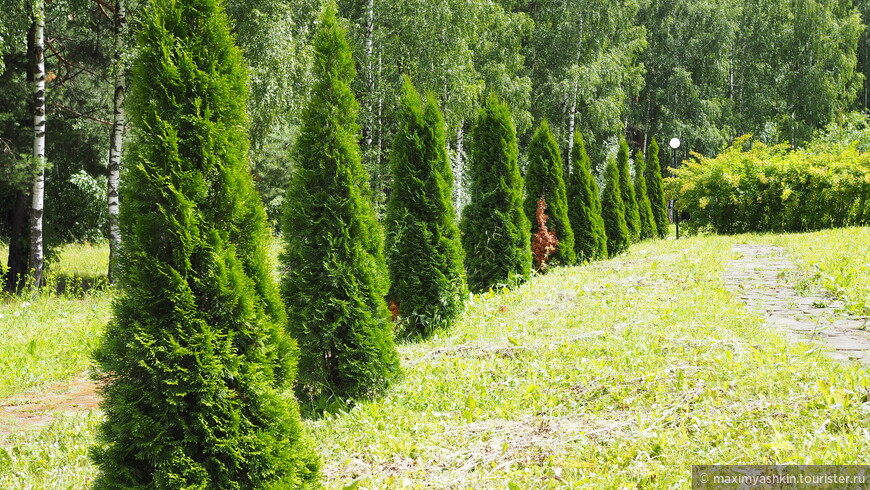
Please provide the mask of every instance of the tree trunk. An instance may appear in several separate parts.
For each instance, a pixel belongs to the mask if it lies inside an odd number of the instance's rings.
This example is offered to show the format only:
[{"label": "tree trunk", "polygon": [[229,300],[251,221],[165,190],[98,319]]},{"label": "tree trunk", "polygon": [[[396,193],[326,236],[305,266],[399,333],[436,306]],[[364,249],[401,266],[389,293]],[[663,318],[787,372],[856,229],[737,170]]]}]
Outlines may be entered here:
[{"label": "tree trunk", "polygon": [[29,193],[25,190],[17,190],[11,222],[10,237],[7,264],[8,268],[5,280],[4,291],[14,294],[21,294],[29,269],[28,258],[30,254],[29,249],[29,239],[28,228],[30,201]]},{"label": "tree trunk", "polygon": [[459,218],[465,205],[464,170],[464,121],[460,120],[457,132],[456,149],[456,156],[453,167],[454,185],[453,193],[455,210]]},{"label": "tree trunk", "polygon": [[44,266],[43,222],[44,202],[45,168],[45,143],[46,127],[45,86],[44,33],[45,20],[43,0],[37,0],[36,7],[34,11],[34,86],[33,90],[34,100],[33,116],[34,124],[33,158],[36,170],[32,186],[32,198],[30,222],[30,266],[32,273],[32,278],[31,288],[36,289],[41,286]]},{"label": "tree trunk", "polygon": [[575,120],[576,116],[577,96],[577,92],[578,88],[575,82],[575,89],[573,94],[568,124],[568,144],[566,156],[564,160],[566,162],[566,179],[569,174],[570,176],[571,166],[571,155],[574,142],[574,134],[576,125]]},{"label": "tree trunk", "polygon": [[[574,79],[574,88],[571,100],[570,110],[568,124],[568,147],[563,161],[566,162],[566,169],[565,177],[569,175],[571,167],[571,156],[574,140],[574,133],[576,125],[576,118],[577,100],[579,88],[579,80]],[[579,18],[578,31],[578,39],[576,61],[579,66],[582,57],[583,39],[584,25],[582,13]]]},{"label": "tree trunk", "polygon": [[126,82],[123,63],[123,34],[126,23],[124,0],[116,0],[114,21],[115,50],[113,63],[115,72],[115,88],[113,102],[114,113],[110,145],[108,169],[107,199],[108,213],[108,226],[110,253],[108,275],[109,283],[114,283],[116,275],[116,264],[121,245],[121,238],[119,226],[119,194],[120,172],[125,126],[125,114],[123,106]]},{"label": "tree trunk", "polygon": [[363,129],[365,150],[371,150],[373,141],[373,126],[375,98],[374,47],[373,37],[374,35],[374,0],[368,0],[366,11],[366,33],[365,44],[366,66],[367,71],[366,76],[368,93],[365,99],[365,126]]}]

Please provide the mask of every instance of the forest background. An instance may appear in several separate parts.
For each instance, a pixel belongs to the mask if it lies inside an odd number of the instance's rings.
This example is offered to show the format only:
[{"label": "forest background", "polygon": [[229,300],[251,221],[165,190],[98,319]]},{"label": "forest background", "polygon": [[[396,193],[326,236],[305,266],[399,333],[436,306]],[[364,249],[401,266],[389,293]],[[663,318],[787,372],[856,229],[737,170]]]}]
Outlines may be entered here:
[{"label": "forest background", "polygon": [[[449,154],[456,182],[454,200],[458,211],[467,203],[466,152],[475,110],[491,91],[510,105],[520,141],[525,149],[539,120],[548,119],[567,165],[575,129],[583,135],[598,178],[624,135],[634,149],[645,150],[652,137],[665,141],[675,136],[682,140],[680,159],[692,152],[713,156],[743,133],[769,144],[789,142],[798,148],[821,133],[860,131],[869,125],[863,112],[870,103],[870,44],[863,20],[870,12],[870,1],[832,0],[616,0],[444,0],[358,0],[337,2],[352,37],[358,74],[353,88],[361,104],[359,139],[381,213],[392,186],[388,163],[403,75],[408,75],[420,90],[437,96],[447,124]],[[36,181],[44,170],[44,239],[50,254],[53,246],[66,242],[112,238],[112,207],[105,204],[117,180],[123,138],[112,138],[123,126],[124,78],[132,52],[141,0],[0,0],[0,242],[10,244],[7,265],[26,271]],[[290,151],[297,134],[302,104],[309,92],[310,41],[322,5],[319,0],[256,0],[226,4],[248,66],[252,97],[249,102],[252,172],[275,228],[294,163]],[[34,81],[40,76],[32,60],[40,49],[45,52],[45,161],[34,157]],[[670,162],[670,151],[665,145],[660,161]]]}]

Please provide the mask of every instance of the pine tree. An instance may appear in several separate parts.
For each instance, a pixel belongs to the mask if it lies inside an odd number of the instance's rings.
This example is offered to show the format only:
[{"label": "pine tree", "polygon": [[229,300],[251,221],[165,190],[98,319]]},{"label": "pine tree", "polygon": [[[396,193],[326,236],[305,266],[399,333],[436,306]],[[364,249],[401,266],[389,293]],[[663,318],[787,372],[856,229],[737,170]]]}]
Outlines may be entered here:
[{"label": "pine tree", "polygon": [[574,248],[575,238],[568,215],[568,209],[563,170],[564,166],[559,148],[546,120],[542,121],[532,137],[528,153],[529,162],[525,180],[525,193],[524,210],[528,219],[532,223],[531,232],[533,236],[538,228],[536,215],[539,200],[543,197],[546,201],[549,218],[548,227],[555,232],[558,242],[557,250],[550,259],[554,264],[569,265],[576,263],[577,258]]},{"label": "pine tree", "polygon": [[260,488],[317,486],[318,459],[303,436],[298,405],[289,393],[296,373],[297,346],[284,329],[284,310],[268,267],[266,248],[269,239],[264,208],[254,189],[247,166],[246,105],[247,89],[243,60],[230,35],[227,16],[215,0],[153,0],[142,16],[128,106],[133,134],[121,197],[120,225],[124,246],[119,257],[118,279],[120,293],[114,304],[114,315],[94,355],[104,385],[102,407],[105,415],[91,456],[100,470],[94,488]]},{"label": "pine tree", "polygon": [[667,236],[669,225],[667,214],[667,206],[664,198],[663,183],[662,175],[660,171],[659,154],[659,145],[654,137],[648,149],[649,160],[645,173],[648,196],[650,201],[655,224],[656,224],[657,235],[661,238]]},{"label": "pine tree", "polygon": [[283,223],[285,250],[281,259],[284,272],[282,290],[288,310],[288,328],[300,345],[299,376],[296,393],[315,411],[340,407],[348,400],[374,396],[384,391],[400,368],[385,297],[389,284],[384,255],[382,231],[375,214],[368,176],[362,165],[357,135],[358,104],[349,87],[355,75],[354,62],[345,29],[338,24],[335,4],[327,4],[314,40],[313,85],[309,102],[302,115],[301,128],[294,151],[296,164],[288,192]]},{"label": "pine tree", "polygon": [[582,136],[579,132],[575,132],[574,143],[572,147],[571,162],[572,169],[567,180],[568,208],[568,214],[575,236],[575,250],[579,261],[590,261],[607,257],[607,240],[601,210],[601,204],[598,186],[591,173],[591,165]]},{"label": "pine tree", "polygon": [[646,166],[643,155],[642,150],[638,149],[635,158],[634,187],[641,222],[640,237],[641,241],[657,236],[657,229],[647,191],[645,174]]},{"label": "pine tree", "polygon": [[406,334],[411,337],[429,337],[437,330],[450,326],[462,310],[465,288],[463,254],[452,199],[452,173],[447,153],[445,126],[441,113],[433,97],[428,97],[425,108],[410,80],[405,78],[398,116],[399,122],[390,158],[393,178],[392,190],[387,207],[387,261],[391,282],[388,299]]},{"label": "pine tree", "polygon": [[490,95],[479,112],[476,123],[472,130],[470,169],[470,202],[463,211],[460,226],[462,241],[466,256],[465,264],[469,288],[474,292],[481,292],[493,287],[508,286],[528,279],[532,264],[530,223],[523,209],[523,180],[518,167],[518,151],[516,133],[508,107],[497,99],[494,95]]},{"label": "pine tree", "polygon": [[604,190],[602,196],[602,213],[607,239],[608,256],[613,257],[628,249],[631,242],[631,237],[626,223],[619,172],[616,161],[610,160],[605,169],[605,175]]},{"label": "pine tree", "polygon": [[624,213],[626,222],[632,242],[640,240],[641,226],[641,221],[639,209],[630,173],[629,156],[629,150],[627,142],[623,139],[620,143],[619,149],[617,155],[617,160],[622,198],[624,205]]}]

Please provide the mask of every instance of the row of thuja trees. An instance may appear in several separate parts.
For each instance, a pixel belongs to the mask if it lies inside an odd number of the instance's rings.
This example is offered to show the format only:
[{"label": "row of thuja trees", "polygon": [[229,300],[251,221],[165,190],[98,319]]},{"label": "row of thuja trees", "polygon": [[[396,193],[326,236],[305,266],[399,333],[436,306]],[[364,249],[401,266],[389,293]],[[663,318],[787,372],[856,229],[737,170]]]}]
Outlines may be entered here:
[{"label": "row of thuja trees", "polygon": [[406,79],[392,158],[393,181],[384,234],[374,210],[368,176],[362,164],[357,139],[358,106],[350,87],[355,74],[352,53],[332,5],[326,8],[314,41],[313,86],[302,120],[283,223],[285,246],[280,287],[272,281],[267,258],[268,231],[263,206],[253,187],[247,164],[246,108],[247,86],[241,57],[229,33],[227,17],[217,0],[153,0],[143,17],[131,78],[128,105],[132,134],[128,166],[122,188],[121,232],[123,239],[118,268],[119,291],[112,320],[95,354],[103,386],[105,416],[92,457],[101,470],[95,488],[289,488],[317,486],[319,458],[303,434],[298,399],[315,412],[381,393],[400,372],[392,318],[406,337],[425,337],[451,324],[461,311],[466,292],[524,281],[533,267],[532,243],[537,243],[536,268],[596,259],[622,251],[632,241],[664,232],[655,212],[663,207],[658,164],[645,171],[640,157],[631,184],[626,144],[608,168],[602,203],[579,136],[566,187],[559,150],[546,124],[540,126],[531,144],[525,184],[520,174],[516,136],[508,107],[491,96],[479,113],[472,145],[472,199],[459,226],[451,201],[452,176],[446,152],[444,122],[434,97],[421,98]]}]

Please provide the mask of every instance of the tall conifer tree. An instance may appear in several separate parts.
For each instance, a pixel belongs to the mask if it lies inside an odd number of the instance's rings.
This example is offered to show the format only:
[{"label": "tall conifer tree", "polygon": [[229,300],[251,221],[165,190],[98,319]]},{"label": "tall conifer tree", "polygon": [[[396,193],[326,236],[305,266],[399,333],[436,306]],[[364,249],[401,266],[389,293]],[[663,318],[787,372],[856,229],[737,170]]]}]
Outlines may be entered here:
[{"label": "tall conifer tree", "polygon": [[645,173],[646,166],[642,151],[639,148],[635,157],[634,188],[637,201],[641,224],[640,235],[640,240],[644,240],[658,236],[657,227],[654,218],[647,190]]},{"label": "tall conifer tree", "polygon": [[601,204],[598,185],[592,175],[590,160],[586,151],[584,139],[579,132],[575,132],[574,140],[572,148],[571,163],[572,168],[567,180],[568,208],[568,214],[575,237],[575,250],[579,261],[590,261],[607,257],[607,240],[601,210]]},{"label": "tall conifer tree", "polygon": [[628,249],[631,242],[631,236],[625,221],[625,207],[623,202],[619,171],[615,160],[610,160],[605,169],[604,190],[602,196],[602,213],[607,239],[608,256],[613,257]]},{"label": "tall conifer tree", "polygon": [[393,312],[398,318],[406,335],[413,337],[428,337],[438,329],[448,327],[462,310],[465,289],[463,255],[452,199],[452,175],[446,148],[445,126],[440,110],[432,97],[428,97],[425,107],[410,80],[405,78],[399,114],[399,126],[393,141],[391,164],[393,179],[392,190],[387,207],[387,260],[391,281],[388,297]]},{"label": "tall conifer tree", "polygon": [[569,218],[566,191],[563,173],[564,166],[559,148],[546,120],[543,120],[531,139],[528,153],[529,163],[525,181],[525,193],[524,210],[532,226],[531,233],[534,234],[538,228],[536,212],[541,196],[546,200],[548,218],[547,227],[555,232],[558,242],[555,254],[550,259],[552,263],[564,265],[574,264],[577,258],[574,248],[575,237]]},{"label": "tall conifer tree", "polygon": [[628,144],[623,138],[620,143],[617,155],[617,163],[619,175],[622,198],[624,205],[624,216],[632,242],[640,240],[641,226],[641,221],[638,203],[635,194],[634,187],[632,183],[629,159],[630,154]]},{"label": "tall conifer tree", "polygon": [[94,488],[245,488],[302,487],[316,485],[318,459],[303,438],[297,403],[289,394],[296,371],[297,346],[284,329],[284,310],[268,268],[266,215],[248,174],[245,106],[247,90],[243,61],[230,36],[227,17],[215,0],[152,0],[143,14],[128,103],[133,136],[121,197],[120,227],[124,244],[118,268],[119,295],[114,304],[114,316],[95,354],[104,383],[102,405],[105,415],[92,456],[100,471]]},{"label": "tall conifer tree", "polygon": [[663,183],[659,160],[659,145],[654,137],[648,149],[649,161],[646,167],[645,174],[648,194],[654,219],[656,226],[657,234],[660,238],[664,238],[668,232],[669,224],[667,216],[667,205],[664,198]]},{"label": "tall conifer tree", "polygon": [[463,212],[460,226],[462,241],[466,256],[466,270],[469,288],[474,292],[481,292],[493,287],[508,286],[528,279],[532,265],[530,222],[523,210],[523,180],[518,167],[518,151],[516,133],[508,106],[500,102],[494,95],[490,95],[479,112],[472,134],[470,169],[470,202]]},{"label": "tall conifer tree", "polygon": [[399,363],[385,297],[389,284],[383,249],[383,235],[374,210],[368,176],[362,164],[358,142],[357,116],[359,107],[350,88],[355,73],[354,62],[345,29],[338,23],[335,4],[330,3],[325,8],[320,27],[314,38],[313,85],[309,102],[303,112],[301,128],[294,151],[296,164],[288,192],[283,226],[285,241],[282,290],[288,310],[288,328],[301,346],[297,394],[315,410],[329,409],[333,403],[377,395],[383,391],[398,372]]}]

